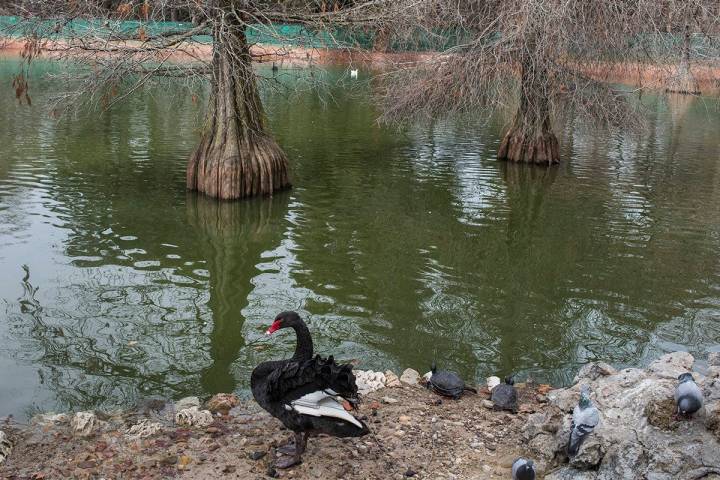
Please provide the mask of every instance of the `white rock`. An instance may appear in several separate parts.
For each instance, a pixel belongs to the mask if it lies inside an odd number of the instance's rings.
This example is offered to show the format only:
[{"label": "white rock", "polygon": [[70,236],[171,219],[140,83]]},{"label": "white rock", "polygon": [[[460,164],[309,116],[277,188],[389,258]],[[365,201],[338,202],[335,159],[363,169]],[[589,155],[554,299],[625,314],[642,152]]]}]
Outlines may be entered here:
[{"label": "white rock", "polygon": [[399,402],[400,401],[396,399],[391,397],[382,397],[382,402],[388,404],[395,404]]},{"label": "white rock", "polygon": [[428,382],[432,376],[432,371],[428,371],[430,372],[426,372],[422,377],[425,382]]},{"label": "white rock", "polygon": [[401,382],[413,385],[418,383],[420,378],[420,374],[416,370],[408,368],[403,371],[400,377]]},{"label": "white rock", "polygon": [[81,437],[86,437],[92,435],[99,423],[97,416],[92,412],[86,411],[84,412],[77,412],[71,420],[71,425],[74,435]]},{"label": "white rock", "polygon": [[501,381],[499,377],[495,376],[491,376],[486,379],[486,382],[488,390],[492,391],[492,389],[501,383]]},{"label": "white rock", "polygon": [[158,423],[151,422],[145,418],[139,423],[131,426],[126,432],[126,434],[129,438],[134,439],[149,437],[158,433],[162,430],[162,425]]},{"label": "white rock", "polygon": [[0,430],[0,465],[2,465],[6,459],[10,454],[12,450],[12,444],[5,433]]},{"label": "white rock", "polygon": [[381,372],[376,372],[369,370],[363,371],[362,369],[354,372],[359,393],[364,395],[385,387],[386,383],[386,376]]},{"label": "white rock", "polygon": [[207,410],[201,410],[196,406],[184,409],[177,412],[175,418],[175,422],[180,425],[187,426],[196,426],[200,427],[210,425],[213,421],[213,417],[211,412]]},{"label": "white rock", "polygon": [[200,407],[200,401],[198,397],[194,396],[189,396],[191,397],[186,397],[179,400],[175,402],[174,406],[176,412],[193,407]]}]

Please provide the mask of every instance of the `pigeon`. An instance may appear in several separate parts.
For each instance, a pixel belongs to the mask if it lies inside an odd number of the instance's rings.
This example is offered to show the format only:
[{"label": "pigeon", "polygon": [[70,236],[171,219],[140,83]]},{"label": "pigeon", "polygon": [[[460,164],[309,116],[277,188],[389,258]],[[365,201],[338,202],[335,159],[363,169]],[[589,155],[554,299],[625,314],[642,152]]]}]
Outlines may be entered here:
[{"label": "pigeon", "polygon": [[570,436],[567,452],[570,457],[575,456],[586,437],[591,434],[599,423],[600,419],[598,409],[592,405],[590,398],[590,388],[586,385],[581,386],[580,400],[573,412]]},{"label": "pigeon", "polygon": [[521,457],[515,460],[512,465],[512,480],[535,480],[536,474],[533,460],[529,460]]},{"label": "pigeon", "polygon": [[679,382],[675,391],[675,399],[677,406],[677,412],[678,414],[690,416],[702,408],[703,404],[703,393],[694,380],[691,373],[683,373],[678,378]]}]

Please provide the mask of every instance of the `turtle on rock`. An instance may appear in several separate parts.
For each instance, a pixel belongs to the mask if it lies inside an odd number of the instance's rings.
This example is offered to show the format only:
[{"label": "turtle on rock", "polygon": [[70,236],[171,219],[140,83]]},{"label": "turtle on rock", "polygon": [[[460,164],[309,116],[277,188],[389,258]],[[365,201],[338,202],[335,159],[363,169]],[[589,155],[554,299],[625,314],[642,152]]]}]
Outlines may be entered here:
[{"label": "turtle on rock", "polygon": [[504,383],[498,385],[493,388],[491,392],[491,400],[493,404],[493,408],[497,410],[506,410],[514,412],[517,412],[518,395],[515,387],[514,386],[514,375],[510,375],[505,378]]},{"label": "turtle on rock", "polygon": [[437,370],[435,363],[433,362],[431,369],[431,375],[427,382],[426,386],[437,394],[455,399],[459,399],[465,391],[470,391],[477,394],[477,390],[471,387],[466,386],[464,382],[456,372]]}]

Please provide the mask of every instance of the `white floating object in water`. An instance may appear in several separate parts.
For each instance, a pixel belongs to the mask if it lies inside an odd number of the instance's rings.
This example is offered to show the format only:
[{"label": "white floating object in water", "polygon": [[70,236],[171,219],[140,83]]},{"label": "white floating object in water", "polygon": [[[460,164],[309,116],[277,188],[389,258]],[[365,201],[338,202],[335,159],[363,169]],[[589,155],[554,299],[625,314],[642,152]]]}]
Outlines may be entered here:
[{"label": "white floating object in water", "polygon": [[353,78],[358,78],[358,70],[356,69],[351,69],[350,72],[350,77]]}]

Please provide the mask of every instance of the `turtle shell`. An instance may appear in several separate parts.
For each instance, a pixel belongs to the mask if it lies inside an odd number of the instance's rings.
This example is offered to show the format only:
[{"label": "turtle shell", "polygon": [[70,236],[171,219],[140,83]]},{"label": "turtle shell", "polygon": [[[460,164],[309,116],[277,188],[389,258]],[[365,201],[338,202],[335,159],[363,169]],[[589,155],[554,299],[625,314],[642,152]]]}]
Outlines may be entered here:
[{"label": "turtle shell", "polygon": [[456,398],[461,396],[465,388],[465,384],[464,382],[457,373],[448,371],[437,371],[429,378],[428,385],[432,390],[441,395]]},{"label": "turtle shell", "polygon": [[495,408],[497,409],[514,411],[517,410],[517,392],[514,386],[507,384],[500,384],[493,388],[491,395],[491,399]]}]

